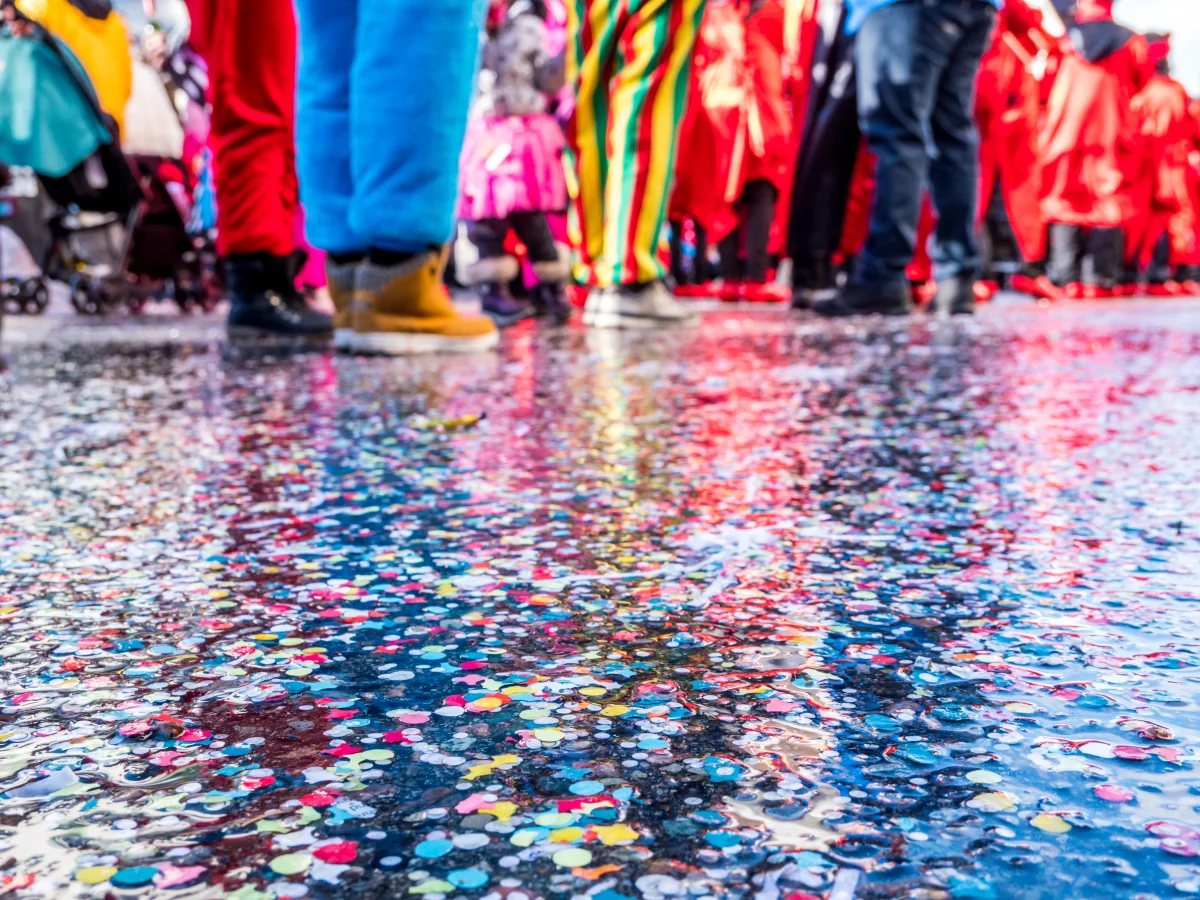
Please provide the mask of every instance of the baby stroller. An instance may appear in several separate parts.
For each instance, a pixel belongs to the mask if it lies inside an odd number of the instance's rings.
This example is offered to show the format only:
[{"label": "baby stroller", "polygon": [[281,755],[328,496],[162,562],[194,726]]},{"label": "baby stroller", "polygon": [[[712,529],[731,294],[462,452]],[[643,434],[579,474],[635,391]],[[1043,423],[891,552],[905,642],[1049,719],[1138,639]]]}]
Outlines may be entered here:
[{"label": "baby stroller", "polygon": [[[12,166],[27,166],[37,173],[49,212],[44,224],[49,238],[38,242],[33,216],[18,217],[15,203],[7,220],[0,202],[0,222],[13,228],[31,250],[40,243],[45,252],[35,256],[42,274],[37,284],[21,283],[15,305],[21,311],[40,312],[46,279],[66,283],[75,310],[88,315],[107,314],[126,307],[138,312],[151,297],[169,293],[183,309],[214,307],[218,298],[210,258],[194,244],[169,185],[172,178],[188,190],[187,173],[180,164],[174,173],[159,158],[126,157],[114,139],[115,128],[102,111],[87,76],[74,56],[39,26],[29,38],[0,35],[0,160]],[[35,296],[33,302],[21,302],[23,296]]]}]

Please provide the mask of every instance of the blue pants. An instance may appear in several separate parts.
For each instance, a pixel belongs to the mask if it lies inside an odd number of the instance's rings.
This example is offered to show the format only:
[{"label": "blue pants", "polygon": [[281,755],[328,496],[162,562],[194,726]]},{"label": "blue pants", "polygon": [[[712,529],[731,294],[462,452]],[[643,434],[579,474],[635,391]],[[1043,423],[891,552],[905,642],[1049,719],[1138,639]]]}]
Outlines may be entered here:
[{"label": "blue pants", "polygon": [[978,276],[981,264],[977,228],[979,138],[974,119],[974,83],[983,52],[989,44],[996,10],[983,0],[903,0],[870,13],[858,34],[856,47],[859,116],[861,128],[877,160],[876,187],[867,242],[858,260],[853,280],[860,284],[906,283],[906,269],[914,254],[921,203],[927,185],[939,218],[931,254],[937,279]]},{"label": "blue pants", "polygon": [[297,124],[297,165],[311,244],[335,254],[363,253],[370,248],[399,252],[418,252],[446,242],[452,236],[458,180],[458,165],[473,88],[486,0],[296,0],[300,29]]}]

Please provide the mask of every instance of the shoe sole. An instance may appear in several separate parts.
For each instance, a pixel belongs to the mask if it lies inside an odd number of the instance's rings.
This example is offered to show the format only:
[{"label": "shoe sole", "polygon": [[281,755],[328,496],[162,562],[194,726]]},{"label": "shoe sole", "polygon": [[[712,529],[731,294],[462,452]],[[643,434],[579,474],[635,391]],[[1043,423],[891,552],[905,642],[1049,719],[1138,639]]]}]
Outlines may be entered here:
[{"label": "shoe sole", "polygon": [[342,328],[335,330],[333,340],[334,347],[338,350],[349,349],[353,342],[354,332],[352,328]]},{"label": "shoe sole", "polygon": [[589,318],[585,316],[584,323],[597,329],[620,330],[650,330],[662,328],[683,327],[693,327],[699,323],[699,318],[691,317],[684,319],[667,319],[643,316],[633,316],[617,313],[596,312]]},{"label": "shoe sole", "polygon": [[450,337],[442,335],[407,332],[401,333],[363,333],[351,332],[338,349],[347,352],[365,355],[399,356],[445,354],[463,354],[485,352],[493,349],[499,344],[500,336],[498,332],[472,337]]},{"label": "shoe sole", "polygon": [[331,335],[327,332],[308,334],[286,334],[245,326],[227,326],[226,332],[228,340],[235,343],[247,345],[254,344],[269,346],[325,346],[330,341]]}]

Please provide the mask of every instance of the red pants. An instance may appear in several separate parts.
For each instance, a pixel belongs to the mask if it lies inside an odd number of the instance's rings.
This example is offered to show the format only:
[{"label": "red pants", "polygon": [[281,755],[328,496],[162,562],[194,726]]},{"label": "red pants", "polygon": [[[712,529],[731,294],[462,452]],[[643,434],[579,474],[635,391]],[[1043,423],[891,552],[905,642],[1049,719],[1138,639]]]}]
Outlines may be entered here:
[{"label": "red pants", "polygon": [[294,143],[294,108],[296,84],[296,26],[292,0],[187,0],[192,20],[192,42],[208,61],[213,114],[211,143],[214,151],[219,223],[218,251],[223,255],[263,252],[285,256],[295,248],[294,227],[298,198]]}]

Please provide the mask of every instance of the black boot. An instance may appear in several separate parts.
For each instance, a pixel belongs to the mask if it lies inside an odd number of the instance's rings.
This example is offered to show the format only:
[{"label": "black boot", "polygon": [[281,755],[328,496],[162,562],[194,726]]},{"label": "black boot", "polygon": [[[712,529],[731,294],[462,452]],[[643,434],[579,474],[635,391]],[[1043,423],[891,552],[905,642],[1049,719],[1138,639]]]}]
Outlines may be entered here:
[{"label": "black boot", "polygon": [[228,319],[230,333],[259,334],[298,337],[318,337],[332,334],[332,317],[310,308],[295,288],[290,274],[293,268],[291,257],[279,257],[268,254],[229,255],[225,260],[225,272],[231,304]]},{"label": "black boot", "polygon": [[974,279],[966,276],[957,276],[939,280],[932,309],[936,313],[945,312],[952,316],[963,315],[973,315],[975,311]]},{"label": "black boot", "polygon": [[480,294],[483,312],[489,316],[499,328],[509,327],[532,316],[534,311],[532,306],[527,301],[515,299],[507,288],[499,283],[493,282],[479,285],[478,289]]},{"label": "black boot", "polygon": [[888,316],[907,316],[912,310],[911,288],[907,282],[899,282],[892,284],[861,284],[850,282],[836,296],[813,303],[813,311],[824,317],[843,317],[874,314]]},{"label": "black boot", "polygon": [[532,299],[534,307],[538,316],[547,318],[555,324],[566,324],[572,316],[574,310],[567,297],[564,286],[560,283],[539,283],[533,288]]},{"label": "black boot", "polygon": [[793,290],[791,305],[793,309],[811,309],[816,302],[829,299],[836,293],[837,285],[836,274],[831,260],[827,258],[806,259],[793,265]]}]

